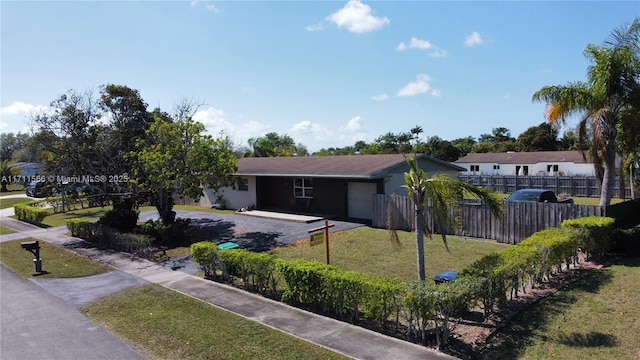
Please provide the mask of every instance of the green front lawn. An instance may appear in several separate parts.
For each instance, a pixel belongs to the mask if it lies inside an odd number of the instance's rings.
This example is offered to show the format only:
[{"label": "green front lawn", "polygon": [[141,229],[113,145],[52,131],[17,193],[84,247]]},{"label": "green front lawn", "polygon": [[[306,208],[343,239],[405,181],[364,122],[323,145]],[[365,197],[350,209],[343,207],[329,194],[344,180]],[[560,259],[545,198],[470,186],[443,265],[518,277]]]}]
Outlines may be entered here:
[{"label": "green front lawn", "polygon": [[489,359],[637,359],[640,355],[640,319],[638,315],[638,304],[640,300],[640,258],[622,260],[533,305],[519,314],[488,343],[495,350],[486,352],[479,358]]},{"label": "green front lawn", "polygon": [[34,200],[35,199],[29,198],[8,198],[4,199],[0,198],[0,209],[2,209],[9,208],[21,203],[30,202]]},{"label": "green front lawn", "polygon": [[103,326],[128,342],[140,345],[155,359],[259,359],[263,360],[278,359],[346,359],[348,358],[321,347],[215,307],[190,297],[156,285],[152,284],[126,290],[97,300],[82,309],[82,313],[93,321]]},{"label": "green front lawn", "polygon": [[[405,280],[417,280],[417,272],[415,238],[415,232],[398,231],[400,242],[399,246],[391,242],[389,230],[361,227],[354,229],[330,234],[330,264],[343,269],[382,276],[393,277],[399,277]],[[466,266],[476,260],[494,251],[504,249],[507,245],[497,243],[494,241],[473,239],[454,236],[447,236],[450,253],[445,248],[441,238],[438,234],[430,240],[425,237],[425,261],[427,278],[431,278],[437,273],[447,270],[460,271]],[[325,262],[325,244],[310,247],[308,238],[294,246],[289,246],[277,249],[272,252],[277,256],[285,259],[300,258]]]}]

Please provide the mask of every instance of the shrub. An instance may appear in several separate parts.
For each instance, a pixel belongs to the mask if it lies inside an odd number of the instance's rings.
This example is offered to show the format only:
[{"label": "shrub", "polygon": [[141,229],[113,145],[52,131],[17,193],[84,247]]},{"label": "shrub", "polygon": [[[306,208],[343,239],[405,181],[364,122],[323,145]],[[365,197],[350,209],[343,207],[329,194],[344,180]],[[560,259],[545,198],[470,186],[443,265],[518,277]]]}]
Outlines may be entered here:
[{"label": "shrub", "polygon": [[147,256],[150,252],[150,247],[152,240],[150,237],[138,234],[122,233],[116,230],[98,223],[89,222],[87,219],[78,218],[76,219],[68,219],[66,223],[73,236],[81,238],[98,246],[131,253],[142,256]]},{"label": "shrub", "polygon": [[18,204],[14,206],[14,212],[18,220],[24,221],[35,224],[41,224],[45,217],[49,215],[49,210],[38,207],[38,205],[43,201],[34,201],[30,202]]},{"label": "shrub", "polygon": [[519,244],[521,246],[532,246],[536,247],[540,250],[541,254],[540,272],[537,276],[537,281],[541,281],[543,277],[549,277],[554,271],[558,272],[561,271],[564,263],[567,267],[573,262],[577,262],[577,255],[579,251],[579,245],[575,237],[570,236],[569,232],[563,229],[557,228],[548,228],[532,235]]},{"label": "shrub", "polygon": [[364,318],[370,319],[376,321],[381,328],[384,328],[386,323],[392,315],[394,316],[397,323],[401,305],[401,297],[404,285],[400,279],[396,278],[370,277],[364,281],[363,295],[361,300],[360,309]]},{"label": "shrub", "polygon": [[189,219],[176,219],[175,222],[168,224],[163,223],[162,220],[149,220],[140,226],[134,229],[135,232],[149,236],[155,239],[155,243],[167,245],[176,244],[188,238],[190,228],[189,227]]},{"label": "shrub", "polygon": [[640,254],[640,224],[636,225],[637,226],[621,229],[615,229],[612,234],[612,246],[611,251],[619,253],[625,253],[629,255],[636,255]]},{"label": "shrub", "polygon": [[243,249],[231,249],[218,252],[222,268],[223,276],[227,281],[231,281],[233,276],[242,279],[244,288],[265,295],[275,294],[277,291],[278,279],[275,262],[277,261],[273,255],[265,253],[256,253]]},{"label": "shrub", "polygon": [[276,261],[276,268],[278,272],[285,280],[287,287],[282,295],[282,301],[294,304],[301,304],[319,307],[325,302],[323,298],[324,274],[327,272],[336,270],[333,266],[322,263],[318,261],[310,261],[298,259],[285,261],[283,260]]},{"label": "shrub", "polygon": [[611,235],[613,231],[615,219],[608,217],[590,216],[576,219],[564,220],[562,223],[562,229],[568,229],[583,252],[589,256],[598,256],[607,252],[611,247]]},{"label": "shrub", "polygon": [[136,226],[139,213],[139,211],[133,209],[115,208],[108,211],[100,218],[99,223],[101,224],[123,232],[132,232]]},{"label": "shrub", "polygon": [[201,267],[205,273],[205,278],[212,278],[216,277],[216,272],[220,267],[220,262],[218,256],[218,247],[215,243],[207,241],[193,243],[190,247],[191,255],[194,262],[201,266]]}]

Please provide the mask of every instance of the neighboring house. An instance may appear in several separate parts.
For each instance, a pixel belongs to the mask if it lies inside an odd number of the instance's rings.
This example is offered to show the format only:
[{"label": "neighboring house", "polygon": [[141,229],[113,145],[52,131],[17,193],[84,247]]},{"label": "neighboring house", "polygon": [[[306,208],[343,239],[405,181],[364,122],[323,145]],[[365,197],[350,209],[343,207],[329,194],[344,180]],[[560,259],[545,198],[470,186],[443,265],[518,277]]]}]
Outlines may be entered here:
[{"label": "neighboring house", "polygon": [[[227,208],[236,209],[251,207],[262,209],[324,215],[336,218],[372,220],[373,194],[389,194],[396,193],[406,195],[406,191],[402,187],[404,180],[404,173],[410,170],[402,154],[382,154],[378,155],[364,155],[242,158],[237,161],[238,170],[236,174],[240,180],[240,186],[236,189],[224,188],[223,197]],[[430,176],[437,174],[445,174],[455,177],[458,172],[465,169],[448,162],[424,155],[418,155],[419,166]]]},{"label": "neighboring house", "polygon": [[37,163],[29,162],[18,162],[13,165],[15,165],[20,169],[25,178],[33,177],[39,174],[41,168],[41,164]]},{"label": "neighboring house", "polygon": [[594,165],[589,159],[587,153],[583,153],[579,151],[541,151],[539,152],[517,152],[495,153],[471,153],[455,161],[455,164],[465,168],[464,175],[508,175],[531,176],[595,176]]}]

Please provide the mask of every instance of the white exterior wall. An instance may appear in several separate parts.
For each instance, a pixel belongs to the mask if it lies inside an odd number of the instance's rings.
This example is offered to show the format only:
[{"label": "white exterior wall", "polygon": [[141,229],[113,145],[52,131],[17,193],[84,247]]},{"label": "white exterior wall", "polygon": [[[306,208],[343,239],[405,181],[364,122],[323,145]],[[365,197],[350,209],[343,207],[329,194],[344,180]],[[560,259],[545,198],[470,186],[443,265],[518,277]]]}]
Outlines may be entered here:
[{"label": "white exterior wall", "polygon": [[[553,169],[550,173],[546,171],[548,166],[558,165],[558,173],[562,174],[562,176],[595,176],[594,166],[590,163],[556,162],[540,162],[542,163],[528,164],[502,164],[480,163],[455,163],[458,165],[467,169],[467,171],[461,173],[463,174],[468,175],[522,175],[520,174],[516,174],[516,167],[528,166],[528,176],[554,176],[559,174],[553,173]],[[471,165],[478,165],[480,172],[473,172],[469,171]],[[494,165],[499,165],[499,169],[494,169]]]},{"label": "white exterior wall", "polygon": [[241,178],[246,178],[248,181],[248,191],[243,191],[227,187],[221,189],[223,199],[224,199],[226,208],[231,209],[237,210],[241,208],[251,206],[255,206],[257,201],[256,190],[256,176],[244,176]]}]

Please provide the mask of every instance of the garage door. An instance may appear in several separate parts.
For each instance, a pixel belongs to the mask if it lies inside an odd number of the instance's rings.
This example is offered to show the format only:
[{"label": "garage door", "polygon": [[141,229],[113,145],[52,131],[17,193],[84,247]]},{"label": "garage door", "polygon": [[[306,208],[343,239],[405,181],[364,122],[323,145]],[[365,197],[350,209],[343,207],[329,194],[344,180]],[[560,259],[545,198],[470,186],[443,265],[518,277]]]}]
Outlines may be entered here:
[{"label": "garage door", "polygon": [[348,194],[347,198],[348,202],[348,216],[352,218],[365,219],[373,219],[373,196],[377,191],[377,187],[375,183],[350,182],[348,185]]}]

